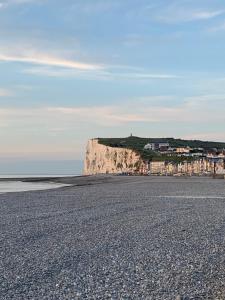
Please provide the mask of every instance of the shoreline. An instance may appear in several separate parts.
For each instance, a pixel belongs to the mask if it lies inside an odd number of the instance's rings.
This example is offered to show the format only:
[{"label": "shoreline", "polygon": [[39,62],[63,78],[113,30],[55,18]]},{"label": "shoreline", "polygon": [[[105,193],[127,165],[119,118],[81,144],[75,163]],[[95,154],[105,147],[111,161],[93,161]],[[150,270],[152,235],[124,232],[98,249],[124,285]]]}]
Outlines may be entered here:
[{"label": "shoreline", "polygon": [[73,176],[57,177],[53,176],[47,177],[37,177],[11,178],[0,178],[0,183],[16,182],[29,183],[33,184],[37,183],[37,184],[41,183],[45,184],[57,184],[68,185],[68,187],[85,186],[108,183],[117,183],[121,181],[121,179],[119,176],[109,175],[82,175],[78,176]]},{"label": "shoreline", "polygon": [[[132,182],[153,182],[159,180],[163,182],[169,180],[169,182],[184,181],[198,182],[199,180],[204,179],[219,180],[224,179],[224,177],[200,176],[137,176],[123,176],[104,174],[99,175],[87,175],[73,176],[57,177],[53,176],[49,177],[43,177],[5,178],[0,178],[0,184],[3,185],[5,181],[6,185],[2,187],[7,191],[2,192],[0,190],[0,195],[8,193],[17,193],[31,191],[40,191],[55,190],[63,188],[68,188],[85,187],[98,185],[113,184],[118,185],[123,182],[124,184],[128,184]],[[14,187],[16,184],[20,187],[18,190]],[[20,185],[25,185],[24,190]],[[9,184],[9,190],[6,188]],[[11,184],[13,190],[10,189]],[[42,189],[39,185],[43,185]]]},{"label": "shoreline", "polygon": [[[75,175],[77,176],[72,175],[64,176],[66,175],[60,176],[47,175],[45,176],[35,176],[29,177],[25,176],[17,177],[18,176],[12,177],[7,177],[7,174],[6,177],[2,177],[0,178],[0,182],[13,181],[30,182],[49,182],[49,181],[53,182],[67,179],[71,178],[84,177],[81,175]],[[3,174],[2,176],[4,176]]]},{"label": "shoreline", "polygon": [[225,175],[223,174],[217,174],[213,175],[213,174],[205,176],[196,174],[192,175],[191,176],[187,174],[163,175],[133,175],[107,174],[94,174],[92,175],[71,175],[55,176],[49,175],[38,177],[40,176],[25,177],[27,176],[21,177],[5,177],[0,178],[0,182],[16,181],[25,182],[33,182],[31,183],[40,182],[47,182],[62,183],[74,185],[81,183],[88,182],[90,182],[88,183],[100,181],[100,182],[105,181],[109,182],[108,181],[112,180],[113,182],[120,178],[141,177],[147,177],[154,178],[158,177],[167,178],[169,177],[174,178],[204,178],[221,179],[225,179]]}]

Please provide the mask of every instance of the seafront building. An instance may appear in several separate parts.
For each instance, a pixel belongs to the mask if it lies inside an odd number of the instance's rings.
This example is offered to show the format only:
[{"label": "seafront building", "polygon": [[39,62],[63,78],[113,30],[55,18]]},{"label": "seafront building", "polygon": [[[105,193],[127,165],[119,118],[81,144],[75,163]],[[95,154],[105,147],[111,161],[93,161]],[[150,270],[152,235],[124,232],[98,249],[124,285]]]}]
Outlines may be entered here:
[{"label": "seafront building", "polygon": [[180,163],[167,162],[163,161],[159,162],[156,161],[148,162],[143,170],[145,174],[160,175],[172,175],[177,174],[184,175],[186,174],[191,176],[192,175],[211,175],[216,174],[221,175],[225,175],[225,160],[223,159],[216,159],[216,160],[205,158],[201,158],[203,159],[199,159],[192,161],[184,161]]}]

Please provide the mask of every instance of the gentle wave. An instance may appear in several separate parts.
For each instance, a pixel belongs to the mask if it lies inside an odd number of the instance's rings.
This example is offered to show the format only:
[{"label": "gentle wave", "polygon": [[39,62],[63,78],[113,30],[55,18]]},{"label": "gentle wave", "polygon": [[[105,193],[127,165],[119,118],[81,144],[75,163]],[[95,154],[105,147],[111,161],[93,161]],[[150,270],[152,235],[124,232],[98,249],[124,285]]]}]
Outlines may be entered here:
[{"label": "gentle wave", "polygon": [[37,182],[31,182],[13,181],[4,181],[0,182],[0,194],[2,194],[12,192],[32,191],[37,190],[41,190],[52,189],[69,186],[71,185],[57,183]]},{"label": "gentle wave", "polygon": [[4,175],[0,175],[0,179],[8,179],[17,178],[15,179],[20,178],[46,178],[51,177],[49,178],[56,177],[71,177],[82,176],[78,174],[72,174],[74,175],[70,174],[69,175],[67,174],[64,175],[60,174],[62,175],[54,174],[37,174],[39,175],[35,174],[6,174]]}]

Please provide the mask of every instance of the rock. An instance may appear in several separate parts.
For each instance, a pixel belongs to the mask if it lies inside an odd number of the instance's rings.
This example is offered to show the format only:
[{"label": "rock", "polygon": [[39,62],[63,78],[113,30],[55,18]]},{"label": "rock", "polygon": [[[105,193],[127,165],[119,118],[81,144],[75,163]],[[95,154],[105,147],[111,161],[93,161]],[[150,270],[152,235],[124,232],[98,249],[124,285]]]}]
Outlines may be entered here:
[{"label": "rock", "polygon": [[140,156],[135,151],[125,148],[115,148],[99,144],[98,139],[89,140],[87,145],[85,162],[84,169],[84,175],[90,175],[103,173],[104,174],[108,173],[112,174],[116,174],[122,172],[130,172],[135,170],[135,165],[139,167],[144,164]]}]

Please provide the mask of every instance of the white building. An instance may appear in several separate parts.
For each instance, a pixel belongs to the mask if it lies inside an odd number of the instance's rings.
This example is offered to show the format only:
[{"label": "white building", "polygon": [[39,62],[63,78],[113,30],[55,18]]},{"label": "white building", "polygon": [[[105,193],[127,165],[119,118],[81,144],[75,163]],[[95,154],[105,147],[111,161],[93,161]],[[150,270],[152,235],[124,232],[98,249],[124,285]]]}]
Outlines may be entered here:
[{"label": "white building", "polygon": [[190,153],[191,149],[190,147],[180,147],[176,148],[176,153]]},{"label": "white building", "polygon": [[163,142],[161,143],[149,143],[144,146],[144,150],[160,151],[161,149],[166,150],[167,148],[167,151],[169,147],[169,143]]}]

